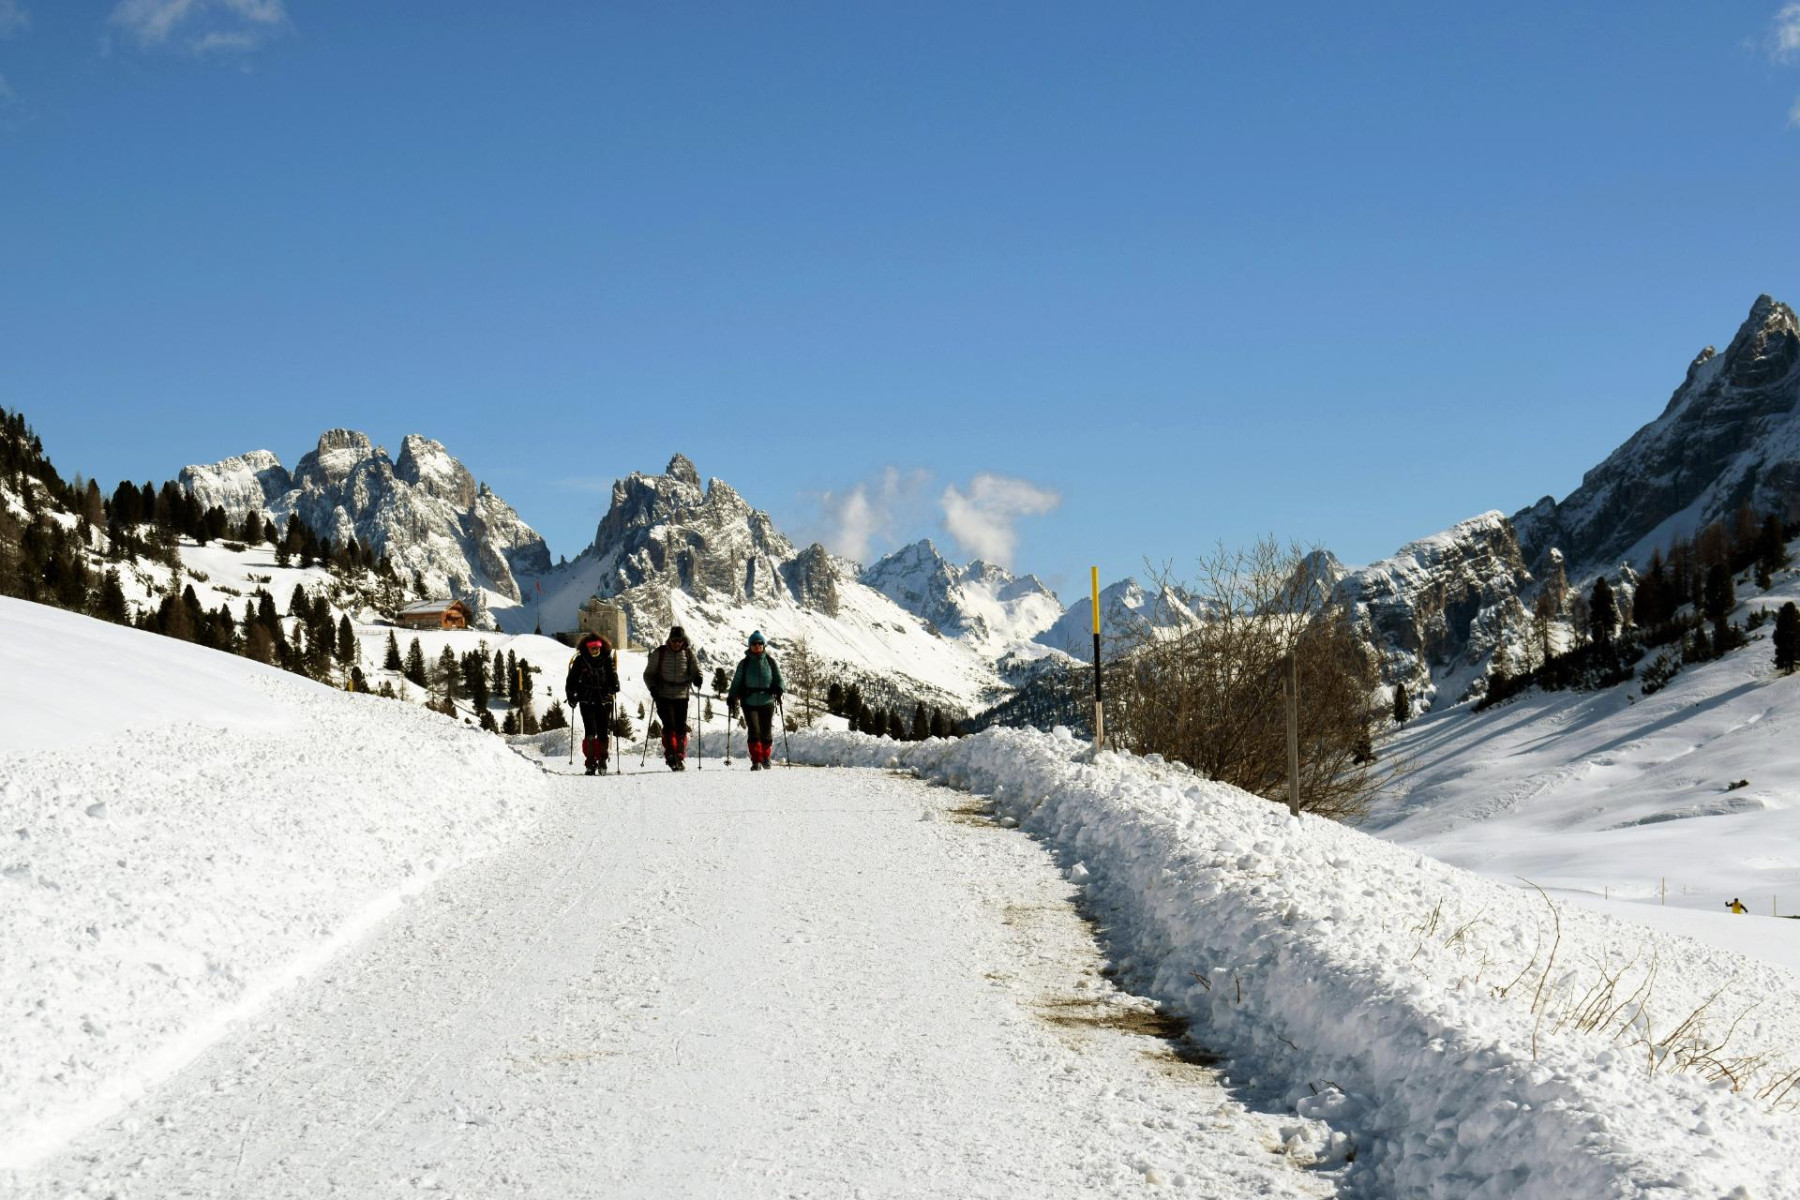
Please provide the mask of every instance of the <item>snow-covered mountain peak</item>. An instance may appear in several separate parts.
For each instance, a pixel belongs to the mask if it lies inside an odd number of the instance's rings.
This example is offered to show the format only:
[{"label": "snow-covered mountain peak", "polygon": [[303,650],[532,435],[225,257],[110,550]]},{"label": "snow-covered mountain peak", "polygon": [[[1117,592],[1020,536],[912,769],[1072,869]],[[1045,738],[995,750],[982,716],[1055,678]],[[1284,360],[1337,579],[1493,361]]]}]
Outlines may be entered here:
[{"label": "snow-covered mountain peak", "polygon": [[303,456],[297,465],[293,478],[297,485],[327,488],[339,485],[362,463],[374,456],[373,446],[363,433],[346,429],[331,429],[321,435],[314,450]]},{"label": "snow-covered mountain peak", "polygon": [[417,434],[408,434],[403,441],[401,453],[393,468],[397,477],[430,495],[464,509],[474,505],[477,491],[476,482],[465,466],[449,452],[443,444]]},{"label": "snow-covered mountain peak", "polygon": [[336,429],[326,431],[289,476],[272,453],[258,451],[213,464],[189,466],[180,473],[180,482],[205,507],[220,506],[235,525],[250,511],[283,521],[297,518],[316,534],[342,544],[352,537],[378,555],[387,555],[404,578],[415,575],[437,595],[487,588],[516,600],[520,595],[516,573],[540,574],[550,567],[545,542],[502,499],[477,484],[470,472],[440,443],[415,433],[406,436],[398,462],[359,431]]},{"label": "snow-covered mountain peak", "polygon": [[1792,307],[1761,295],[1723,353],[1701,352],[1662,412],[1584,476],[1581,485],[1560,503],[1548,496],[1512,517],[1529,566],[1541,568],[1551,547],[1565,552],[1571,581],[1579,583],[1599,570],[1610,570],[1623,561],[1642,562],[1653,548],[1729,516],[1742,504],[1792,520],[1800,515],[1800,324]]},{"label": "snow-covered mountain peak", "polygon": [[1059,617],[1062,605],[1034,576],[1022,580],[1000,567],[977,558],[965,567],[949,562],[930,539],[921,539],[889,553],[861,573],[860,580],[945,634],[998,656],[1008,645],[1032,641]]},{"label": "snow-covered mountain peak", "polygon": [[671,457],[664,473],[668,477],[696,488],[700,487],[700,476],[694,463],[683,454],[677,453]]}]

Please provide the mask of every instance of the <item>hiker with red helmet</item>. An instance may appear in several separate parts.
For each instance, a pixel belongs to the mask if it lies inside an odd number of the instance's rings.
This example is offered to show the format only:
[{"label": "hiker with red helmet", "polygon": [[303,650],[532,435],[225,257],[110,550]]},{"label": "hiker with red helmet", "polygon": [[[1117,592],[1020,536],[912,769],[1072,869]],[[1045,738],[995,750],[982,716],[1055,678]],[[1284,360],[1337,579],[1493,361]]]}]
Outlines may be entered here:
[{"label": "hiker with red helmet", "polygon": [[571,708],[579,708],[584,732],[582,745],[587,775],[604,774],[607,766],[610,727],[619,681],[612,649],[601,635],[589,632],[580,639],[575,657],[571,660],[565,684],[565,698]]},{"label": "hiker with red helmet", "polygon": [[753,771],[770,768],[772,751],[772,724],[774,708],[784,692],[778,664],[767,652],[767,642],[759,630],[750,636],[744,658],[736,668],[727,696],[728,711],[735,716],[741,704]]},{"label": "hiker with red helmet", "polygon": [[665,763],[674,771],[685,770],[685,749],[689,730],[687,721],[690,692],[701,684],[702,677],[696,656],[688,644],[684,629],[677,625],[672,627],[665,644],[649,652],[643,678],[651,693],[662,728],[662,740]]}]

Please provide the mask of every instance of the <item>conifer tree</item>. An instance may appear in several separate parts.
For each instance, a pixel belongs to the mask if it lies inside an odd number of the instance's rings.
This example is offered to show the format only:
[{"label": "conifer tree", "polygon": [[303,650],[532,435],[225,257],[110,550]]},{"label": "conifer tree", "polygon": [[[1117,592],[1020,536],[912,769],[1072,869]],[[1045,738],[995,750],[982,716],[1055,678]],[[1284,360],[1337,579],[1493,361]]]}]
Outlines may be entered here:
[{"label": "conifer tree", "polygon": [[310,619],[312,612],[311,600],[302,583],[296,583],[290,599],[287,611],[287,616],[306,620]]},{"label": "conifer tree", "polygon": [[1395,689],[1393,703],[1393,718],[1396,724],[1403,726],[1410,718],[1412,714],[1410,698],[1404,683],[1397,683]]},{"label": "conifer tree", "polygon": [[120,624],[129,624],[129,606],[123,591],[119,573],[115,567],[106,571],[99,594],[96,615],[102,619]]},{"label": "conifer tree", "polygon": [[910,732],[910,740],[917,741],[926,740],[930,735],[930,724],[929,717],[922,702],[917,702],[914,709]]},{"label": "conifer tree", "polygon": [[723,665],[715,668],[712,678],[712,689],[714,693],[722,695],[729,690],[731,676]]},{"label": "conifer tree", "polygon": [[397,641],[397,637],[394,631],[390,630],[387,640],[383,665],[383,669],[397,672],[403,670],[403,664]]},{"label": "conifer tree", "polygon": [[1792,674],[1800,665],[1800,610],[1793,601],[1784,604],[1777,614],[1772,639],[1776,667],[1785,674]]},{"label": "conifer tree", "polygon": [[410,643],[405,660],[404,677],[411,682],[422,688],[427,686],[426,677],[426,667],[420,640],[415,636]]},{"label": "conifer tree", "polygon": [[360,661],[359,647],[347,615],[342,615],[339,619],[336,632],[336,657],[339,664],[354,665]]},{"label": "conifer tree", "polygon": [[1619,624],[1619,614],[1613,591],[1604,576],[1596,578],[1589,601],[1588,624],[1591,639],[1598,647],[1610,647]]},{"label": "conifer tree", "polygon": [[1716,562],[1705,572],[1703,613],[1715,626],[1714,653],[1722,654],[1731,647],[1731,638],[1728,626],[1729,615],[1735,604],[1735,589],[1730,572],[1723,563]]},{"label": "conifer tree", "polygon": [[445,699],[452,702],[461,698],[462,688],[462,678],[460,666],[454,653],[450,646],[446,645],[438,657],[436,667],[436,683],[441,690]]}]

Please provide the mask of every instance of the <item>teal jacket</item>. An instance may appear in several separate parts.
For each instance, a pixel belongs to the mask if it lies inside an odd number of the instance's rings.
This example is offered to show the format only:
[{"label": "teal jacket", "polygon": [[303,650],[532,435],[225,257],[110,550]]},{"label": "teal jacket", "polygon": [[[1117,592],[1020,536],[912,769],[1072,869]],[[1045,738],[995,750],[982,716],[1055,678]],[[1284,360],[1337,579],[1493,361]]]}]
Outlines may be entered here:
[{"label": "teal jacket", "polygon": [[747,654],[737,667],[727,694],[728,704],[742,704],[747,707],[767,707],[773,705],[784,689],[778,665],[766,650],[761,656]]}]

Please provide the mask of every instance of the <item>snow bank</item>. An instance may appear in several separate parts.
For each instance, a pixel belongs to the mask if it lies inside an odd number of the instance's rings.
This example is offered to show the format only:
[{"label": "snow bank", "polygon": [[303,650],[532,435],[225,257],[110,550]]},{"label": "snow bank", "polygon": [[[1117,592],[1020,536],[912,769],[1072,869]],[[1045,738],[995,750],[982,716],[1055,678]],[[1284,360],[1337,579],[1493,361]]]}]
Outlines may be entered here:
[{"label": "snow bank", "polygon": [[[1067,735],[996,729],[964,740],[901,744],[842,733],[803,733],[791,739],[794,759],[812,764],[909,767],[927,779],[992,796],[997,814],[1054,847],[1104,923],[1117,964],[1132,986],[1192,1018],[1200,1040],[1229,1056],[1249,1087],[1282,1089],[1301,1117],[1327,1122],[1335,1134],[1321,1143],[1301,1122],[1291,1131],[1297,1147],[1326,1160],[1355,1151],[1357,1171],[1376,1193],[1457,1200],[1641,1196],[1800,1196],[1800,1117],[1754,1097],[1800,1059],[1800,975],[1591,912],[1570,909],[1317,818],[1290,819],[1283,808],[1160,762],[1093,752]],[[1738,1076],[1740,1091],[1702,1069],[1679,1072],[1670,1036],[1717,991],[1681,1047],[1730,1038],[1714,1057]],[[1594,1033],[1576,1029],[1583,1008],[1607,1018]]]},{"label": "snow bank", "polygon": [[542,812],[543,777],[499,740],[408,704],[344,693],[239,658],[0,597],[0,909],[6,915],[0,974],[0,1168],[23,1168],[191,1059],[229,1023],[255,1012],[273,991],[308,971],[439,873],[498,846]]}]

